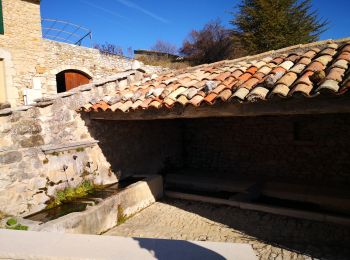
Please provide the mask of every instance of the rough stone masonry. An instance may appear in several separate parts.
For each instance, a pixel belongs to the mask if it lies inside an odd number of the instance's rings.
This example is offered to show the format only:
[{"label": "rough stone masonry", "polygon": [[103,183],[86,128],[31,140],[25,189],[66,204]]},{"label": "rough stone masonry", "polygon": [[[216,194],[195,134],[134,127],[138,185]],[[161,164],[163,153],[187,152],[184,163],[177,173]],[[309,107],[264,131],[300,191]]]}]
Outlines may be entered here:
[{"label": "rough stone masonry", "polygon": [[93,98],[98,99],[115,92],[117,88],[132,82],[142,80],[144,74],[137,70],[131,70],[126,72],[120,73],[103,81],[96,81],[90,84],[79,87],[69,92],[62,93],[50,98],[38,100],[35,105],[15,108],[0,109],[0,211],[9,214],[22,216],[39,211],[45,208],[48,201],[55,196],[56,192],[67,187],[74,187],[88,179],[98,186],[118,182],[118,173],[114,174],[110,165],[107,161],[96,140],[92,138],[80,115],[76,110]]}]

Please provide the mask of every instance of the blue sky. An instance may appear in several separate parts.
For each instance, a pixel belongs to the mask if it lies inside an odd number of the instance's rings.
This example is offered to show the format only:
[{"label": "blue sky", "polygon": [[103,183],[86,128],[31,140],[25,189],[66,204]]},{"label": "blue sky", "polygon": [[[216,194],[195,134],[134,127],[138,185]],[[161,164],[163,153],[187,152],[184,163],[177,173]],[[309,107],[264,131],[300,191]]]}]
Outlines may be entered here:
[{"label": "blue sky", "polygon": [[[172,43],[180,47],[184,39],[192,29],[200,29],[206,23],[217,18],[221,19],[224,25],[229,26],[229,22],[232,16],[229,12],[240,2],[236,0],[134,0],[42,0],[41,11],[43,18],[48,18],[65,20],[91,29],[93,33],[93,43],[100,43],[109,42],[117,44],[125,49],[131,47],[134,49],[148,49],[155,43],[158,38]],[[314,8],[319,11],[320,16],[329,20],[329,30],[322,34],[321,39],[335,39],[350,36],[350,18],[348,11],[350,8],[350,1],[344,0],[314,0]]]}]

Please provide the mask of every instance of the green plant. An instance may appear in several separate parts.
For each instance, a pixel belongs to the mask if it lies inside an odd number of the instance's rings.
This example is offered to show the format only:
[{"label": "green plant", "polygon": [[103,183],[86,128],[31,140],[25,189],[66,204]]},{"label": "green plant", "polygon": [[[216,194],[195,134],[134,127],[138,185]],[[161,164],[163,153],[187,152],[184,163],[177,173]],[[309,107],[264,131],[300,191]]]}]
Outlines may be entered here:
[{"label": "green plant", "polygon": [[70,187],[67,188],[56,192],[56,196],[49,202],[47,208],[52,208],[60,205],[65,202],[70,201],[71,201],[77,198],[81,198],[86,196],[94,191],[95,187],[93,183],[89,181],[85,180],[81,184],[74,188]]},{"label": "green plant", "polygon": [[7,220],[6,224],[9,226],[13,226],[17,224],[17,220],[13,218],[11,218]]},{"label": "green plant", "polygon": [[19,224],[15,218],[11,218],[7,220],[6,225],[6,229],[17,230],[28,230],[29,227],[24,225]]}]

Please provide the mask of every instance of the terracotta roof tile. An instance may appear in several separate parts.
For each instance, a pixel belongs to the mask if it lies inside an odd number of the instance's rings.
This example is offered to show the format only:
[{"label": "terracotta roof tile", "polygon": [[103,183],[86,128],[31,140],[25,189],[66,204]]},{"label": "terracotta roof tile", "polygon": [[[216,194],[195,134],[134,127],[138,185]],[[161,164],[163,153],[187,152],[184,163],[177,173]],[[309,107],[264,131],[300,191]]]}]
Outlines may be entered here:
[{"label": "terracotta roof tile", "polygon": [[277,94],[281,96],[286,97],[290,91],[289,87],[283,84],[277,84],[275,88],[273,89],[272,94]]},{"label": "terracotta roof tile", "polygon": [[345,60],[349,62],[350,62],[350,52],[342,52],[337,59],[340,60]]},{"label": "terracotta roof tile", "polygon": [[345,73],[345,69],[337,68],[332,68],[329,72],[326,78],[328,80],[334,80],[338,82],[341,82],[343,79],[343,77]]},{"label": "terracotta roof tile", "polygon": [[236,97],[242,100],[244,100],[247,95],[249,94],[249,90],[245,88],[241,88],[239,89],[234,93],[232,97]]},{"label": "terracotta roof tile", "polygon": [[223,81],[230,76],[231,76],[231,72],[224,72],[220,74],[215,78],[215,80],[222,81]]},{"label": "terracotta roof tile", "polygon": [[312,82],[310,80],[310,76],[311,76],[315,73],[312,71],[307,71],[295,82],[297,83],[301,83],[305,84],[312,85]]},{"label": "terracotta roof tile", "polygon": [[313,62],[305,68],[307,69],[305,70],[316,71],[320,71],[324,69],[325,68],[324,64],[319,61],[315,61]]},{"label": "terracotta roof tile", "polygon": [[222,101],[227,101],[232,95],[232,91],[228,89],[226,89],[222,91],[218,96],[220,98],[221,98]]},{"label": "terracotta roof tile", "polygon": [[248,73],[245,73],[243,74],[238,78],[242,83],[246,81],[252,77],[252,74]]},{"label": "terracotta roof tile", "polygon": [[319,57],[315,60],[320,62],[325,66],[327,66],[328,63],[333,60],[333,57],[329,55],[324,55]]},{"label": "terracotta roof tile", "polygon": [[318,87],[317,91],[326,90],[324,89],[329,90],[330,90],[334,92],[338,92],[339,88],[340,88],[338,82],[339,81],[331,80],[327,80],[322,84],[321,84],[319,88]]},{"label": "terracotta roof tile", "polygon": [[348,64],[350,64],[345,60],[338,60],[330,67],[335,67],[343,69],[347,70],[346,69],[348,68]]},{"label": "terracotta roof tile", "polygon": [[251,102],[253,102],[260,99],[264,100],[268,94],[269,92],[269,90],[263,87],[255,87],[247,96],[247,100]]},{"label": "terracotta roof tile", "polygon": [[275,65],[277,65],[283,62],[284,60],[284,58],[282,57],[277,57],[275,58],[270,62],[277,64]]},{"label": "terracotta roof tile", "polygon": [[310,59],[314,58],[316,55],[318,53],[312,50],[311,50],[309,51],[308,51],[301,56],[306,57]]},{"label": "terracotta roof tile", "polygon": [[350,73],[349,69],[350,57],[350,42],[343,41],[338,44],[324,42],[284,49],[230,61],[223,61],[212,64],[206,64],[184,70],[171,72],[158,77],[147,77],[141,81],[128,86],[127,80],[119,85],[114,96],[107,96],[100,100],[94,99],[80,109],[84,111],[90,111],[101,112],[110,110],[114,111],[131,112],[138,109],[159,109],[163,107],[170,109],[176,104],[184,106],[192,105],[199,106],[203,103],[211,105],[218,100],[226,102],[237,99],[241,102],[252,102],[264,99],[269,100],[272,96],[291,97],[298,94],[309,96],[315,96],[322,92],[333,92],[339,95],[346,93],[350,88]]},{"label": "terracotta roof tile", "polygon": [[189,101],[195,106],[199,106],[202,101],[203,101],[204,97],[200,95],[196,95]]},{"label": "terracotta roof tile", "polygon": [[264,66],[257,71],[266,75],[271,72],[272,69],[268,66]]},{"label": "terracotta roof tile", "polygon": [[289,87],[295,82],[297,78],[297,74],[293,72],[289,72],[283,76],[277,83],[278,84],[282,84],[288,87]]},{"label": "terracotta roof tile", "polygon": [[308,84],[299,83],[299,85],[298,83],[290,93],[292,95],[294,95],[296,93],[300,93],[306,96],[309,96],[312,90],[312,86]]},{"label": "terracotta roof tile", "polygon": [[307,65],[311,63],[311,59],[307,57],[305,57],[301,58],[298,62],[298,64],[300,64]]},{"label": "terracotta roof tile", "polygon": [[286,59],[286,61],[290,61],[294,63],[298,61],[297,60],[301,57],[300,56],[296,54],[293,54],[289,55]]},{"label": "terracotta roof tile", "polygon": [[292,68],[291,69],[290,71],[298,74],[300,73],[305,69],[306,65],[302,64],[298,64]]},{"label": "terracotta roof tile", "polygon": [[212,93],[210,94],[204,98],[205,101],[211,104],[212,104],[215,99],[218,95],[217,93]]},{"label": "terracotta roof tile", "polygon": [[251,90],[259,81],[260,80],[256,78],[252,78],[250,79],[241,85],[240,87],[247,88],[245,89]]},{"label": "terracotta roof tile", "polygon": [[350,44],[346,44],[348,45],[344,45],[344,47],[340,50],[343,52],[350,52]]}]

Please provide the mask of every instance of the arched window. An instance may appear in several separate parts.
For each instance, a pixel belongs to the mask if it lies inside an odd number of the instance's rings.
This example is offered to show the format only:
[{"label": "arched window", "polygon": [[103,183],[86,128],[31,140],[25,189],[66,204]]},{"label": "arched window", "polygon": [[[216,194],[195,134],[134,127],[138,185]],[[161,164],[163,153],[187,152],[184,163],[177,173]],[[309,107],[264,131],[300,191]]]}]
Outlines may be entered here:
[{"label": "arched window", "polygon": [[64,70],[56,75],[57,89],[57,93],[65,92],[69,90],[77,87],[81,85],[87,84],[90,82],[91,78],[90,76],[83,72],[78,70]]}]

